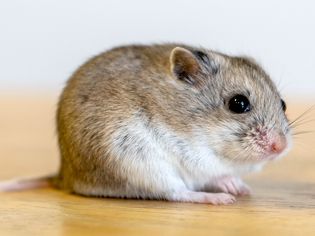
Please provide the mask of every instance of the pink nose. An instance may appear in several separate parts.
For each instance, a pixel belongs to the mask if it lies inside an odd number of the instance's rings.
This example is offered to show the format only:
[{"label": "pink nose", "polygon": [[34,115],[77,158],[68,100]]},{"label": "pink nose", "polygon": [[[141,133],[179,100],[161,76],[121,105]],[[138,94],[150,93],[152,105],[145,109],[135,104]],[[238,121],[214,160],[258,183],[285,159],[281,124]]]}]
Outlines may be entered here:
[{"label": "pink nose", "polygon": [[286,138],[282,135],[276,135],[273,139],[270,146],[270,151],[273,153],[278,154],[280,153],[286,148],[287,144]]}]

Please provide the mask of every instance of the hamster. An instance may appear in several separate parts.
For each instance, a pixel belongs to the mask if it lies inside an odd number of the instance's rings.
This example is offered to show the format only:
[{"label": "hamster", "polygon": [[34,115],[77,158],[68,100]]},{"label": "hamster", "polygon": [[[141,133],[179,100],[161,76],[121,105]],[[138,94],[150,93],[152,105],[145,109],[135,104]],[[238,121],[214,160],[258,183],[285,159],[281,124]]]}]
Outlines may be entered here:
[{"label": "hamster", "polygon": [[217,204],[229,204],[235,202],[235,197],[251,193],[249,187],[241,180],[241,176],[253,171],[259,170],[268,162],[286,154],[291,146],[291,130],[285,113],[286,105],[268,74],[251,58],[230,56],[207,49],[177,44],[161,44],[159,45],[134,45],[115,48],[93,58],[79,68],[68,81],[60,97],[57,113],[57,129],[61,160],[60,172],[50,180],[54,186],[69,192],[89,196],[152,199],[186,202]]}]

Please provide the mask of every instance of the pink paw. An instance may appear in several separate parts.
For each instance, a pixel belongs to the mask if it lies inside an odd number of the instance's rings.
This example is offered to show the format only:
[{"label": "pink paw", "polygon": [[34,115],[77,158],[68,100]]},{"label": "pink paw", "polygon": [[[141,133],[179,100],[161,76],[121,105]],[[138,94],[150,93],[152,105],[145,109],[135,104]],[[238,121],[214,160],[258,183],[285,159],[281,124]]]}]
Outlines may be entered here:
[{"label": "pink paw", "polygon": [[250,195],[250,189],[241,179],[234,177],[229,176],[225,176],[216,180],[214,183],[214,187],[216,191],[221,191],[225,193],[229,193],[234,195],[235,196],[241,196]]},{"label": "pink paw", "polygon": [[230,194],[226,193],[211,193],[203,192],[183,191],[185,192],[180,192],[176,194],[174,194],[172,198],[168,200],[177,201],[187,202],[200,203],[204,203],[216,205],[227,205],[236,202],[236,200],[234,196]]},{"label": "pink paw", "polygon": [[236,201],[235,197],[233,195],[225,193],[217,193],[213,195],[215,196],[211,196],[210,198],[206,197],[204,203],[210,203],[214,205],[226,205],[235,203]]}]

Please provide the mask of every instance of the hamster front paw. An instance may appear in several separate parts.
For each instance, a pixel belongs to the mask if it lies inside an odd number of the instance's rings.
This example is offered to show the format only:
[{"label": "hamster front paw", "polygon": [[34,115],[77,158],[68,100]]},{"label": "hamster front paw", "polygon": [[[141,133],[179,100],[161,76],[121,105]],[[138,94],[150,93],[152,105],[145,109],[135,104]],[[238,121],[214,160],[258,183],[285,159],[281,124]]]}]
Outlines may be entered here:
[{"label": "hamster front paw", "polygon": [[250,195],[250,189],[241,179],[237,177],[228,176],[224,176],[220,178],[217,178],[211,185],[211,190],[217,192],[229,193],[234,195],[235,196],[243,196]]},{"label": "hamster front paw", "polygon": [[187,191],[184,191],[173,194],[172,198],[167,200],[174,201],[186,202],[199,203],[206,203],[214,205],[226,205],[235,203],[236,201],[235,197],[233,195],[226,193],[211,193],[203,192]]}]

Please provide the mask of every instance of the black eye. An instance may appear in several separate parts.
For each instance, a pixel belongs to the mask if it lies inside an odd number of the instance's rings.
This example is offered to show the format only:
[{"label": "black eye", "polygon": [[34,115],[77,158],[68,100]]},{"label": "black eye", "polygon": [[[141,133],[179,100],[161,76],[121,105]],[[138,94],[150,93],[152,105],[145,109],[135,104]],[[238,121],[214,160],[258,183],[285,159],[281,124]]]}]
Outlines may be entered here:
[{"label": "black eye", "polygon": [[250,103],[246,96],[240,95],[236,95],[230,99],[229,104],[229,108],[232,112],[237,113],[244,113],[250,111]]},{"label": "black eye", "polygon": [[287,108],[286,105],[286,104],[282,98],[281,100],[281,105],[284,112],[285,112]]}]

